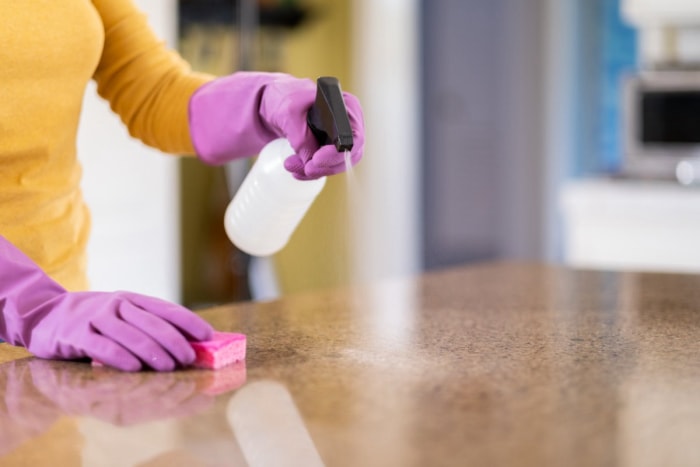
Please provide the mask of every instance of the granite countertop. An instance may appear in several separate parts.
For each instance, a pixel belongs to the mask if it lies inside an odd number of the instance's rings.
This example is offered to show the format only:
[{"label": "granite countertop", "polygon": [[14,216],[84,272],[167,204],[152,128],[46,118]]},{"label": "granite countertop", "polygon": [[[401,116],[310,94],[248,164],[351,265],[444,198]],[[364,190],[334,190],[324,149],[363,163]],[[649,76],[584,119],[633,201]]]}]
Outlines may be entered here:
[{"label": "granite countertop", "polygon": [[620,272],[580,271],[540,264],[496,263],[457,268],[366,286],[293,295],[273,302],[233,304],[200,312],[218,329],[248,334],[248,361],[218,372],[191,370],[160,374],[149,372],[127,374],[74,362],[53,362],[29,358],[25,351],[0,344],[0,465],[127,465],[150,466],[282,465],[375,466],[698,466],[700,460],[700,276]]}]

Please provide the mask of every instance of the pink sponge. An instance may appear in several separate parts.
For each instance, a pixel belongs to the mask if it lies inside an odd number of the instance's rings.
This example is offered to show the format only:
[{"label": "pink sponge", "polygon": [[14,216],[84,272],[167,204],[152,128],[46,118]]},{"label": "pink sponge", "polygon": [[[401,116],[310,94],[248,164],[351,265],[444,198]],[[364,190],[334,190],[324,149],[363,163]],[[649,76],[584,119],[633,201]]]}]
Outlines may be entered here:
[{"label": "pink sponge", "polygon": [[244,334],[223,332],[214,332],[212,339],[208,341],[194,342],[190,343],[196,354],[195,367],[213,369],[218,369],[235,362],[244,360],[246,355],[246,337]]}]

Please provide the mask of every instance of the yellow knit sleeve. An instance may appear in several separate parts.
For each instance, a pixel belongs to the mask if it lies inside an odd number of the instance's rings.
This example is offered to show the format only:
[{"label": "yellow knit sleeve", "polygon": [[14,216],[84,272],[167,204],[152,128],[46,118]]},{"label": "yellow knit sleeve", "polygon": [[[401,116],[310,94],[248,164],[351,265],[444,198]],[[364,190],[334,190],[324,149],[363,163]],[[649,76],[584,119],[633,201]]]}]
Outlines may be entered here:
[{"label": "yellow knit sleeve", "polygon": [[148,24],[145,14],[137,8],[131,0],[93,0],[94,5],[101,17],[105,32],[105,39],[102,57],[94,75],[99,94],[109,101],[111,107],[127,126],[130,134],[147,144],[166,152],[178,154],[195,154],[190,136],[188,121],[188,102],[194,90],[214,77],[192,72],[189,66],[176,52],[169,50],[165,43],[156,36]]}]

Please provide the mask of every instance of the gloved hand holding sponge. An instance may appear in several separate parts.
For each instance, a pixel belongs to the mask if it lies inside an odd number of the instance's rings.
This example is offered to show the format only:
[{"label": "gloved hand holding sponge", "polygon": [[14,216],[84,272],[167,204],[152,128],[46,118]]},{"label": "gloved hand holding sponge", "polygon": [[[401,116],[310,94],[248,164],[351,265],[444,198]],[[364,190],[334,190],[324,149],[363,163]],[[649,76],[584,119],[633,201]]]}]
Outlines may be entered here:
[{"label": "gloved hand holding sponge", "polygon": [[145,368],[166,371],[192,364],[196,354],[187,340],[209,340],[214,330],[203,319],[183,307],[154,298],[127,292],[69,292],[50,278],[27,257],[6,240],[0,237],[0,337],[13,345],[23,346],[38,357],[50,359],[75,359],[90,358],[124,371],[135,371]]},{"label": "gloved hand holding sponge", "polygon": [[[186,308],[154,298],[127,292],[69,292],[54,281],[26,256],[0,235],[0,338],[12,344],[25,347],[36,356],[49,359],[92,359],[121,370],[132,371],[148,368],[159,371],[168,371],[194,363],[195,353],[188,341],[210,340],[213,330],[209,324]],[[307,124],[307,114],[317,95],[315,82],[280,73],[240,72],[207,83],[198,89],[189,100],[190,135],[199,159],[208,164],[216,165],[257,154],[268,142],[281,137],[288,139],[296,153],[285,159],[285,168],[300,180],[312,180],[346,170],[345,156],[332,145],[320,146]],[[364,144],[364,132],[361,107],[354,95],[343,93],[354,141],[350,156],[353,165],[361,160]]]}]

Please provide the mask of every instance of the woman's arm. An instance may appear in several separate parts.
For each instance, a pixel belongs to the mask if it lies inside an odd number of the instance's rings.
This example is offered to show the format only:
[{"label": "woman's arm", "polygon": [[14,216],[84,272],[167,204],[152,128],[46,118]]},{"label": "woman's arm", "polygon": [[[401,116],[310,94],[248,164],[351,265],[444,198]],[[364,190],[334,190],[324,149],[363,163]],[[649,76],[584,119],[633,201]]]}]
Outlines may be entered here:
[{"label": "woman's arm", "polygon": [[188,123],[188,103],[195,90],[214,77],[192,72],[188,64],[175,52],[169,49],[164,42],[155,35],[148,23],[145,14],[137,8],[131,0],[92,0],[104,24],[105,39],[102,57],[94,76],[100,95],[109,101],[111,107],[121,118],[128,128],[131,135],[156,148],[166,152],[178,154],[194,154]]},{"label": "woman's arm", "polygon": [[39,267],[7,240],[0,236],[0,338],[11,344],[24,347],[38,357],[50,359],[78,359],[89,358],[126,371],[136,371],[144,368],[165,371],[192,364],[195,359],[195,353],[188,341],[210,340],[213,330],[210,325],[194,313],[178,305],[150,297],[128,292],[68,292],[44,273]]}]

